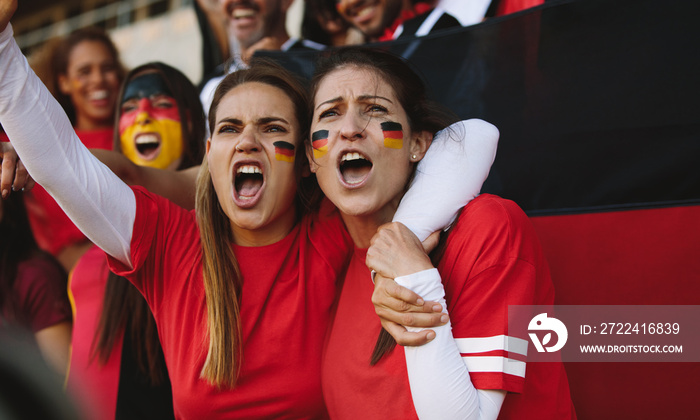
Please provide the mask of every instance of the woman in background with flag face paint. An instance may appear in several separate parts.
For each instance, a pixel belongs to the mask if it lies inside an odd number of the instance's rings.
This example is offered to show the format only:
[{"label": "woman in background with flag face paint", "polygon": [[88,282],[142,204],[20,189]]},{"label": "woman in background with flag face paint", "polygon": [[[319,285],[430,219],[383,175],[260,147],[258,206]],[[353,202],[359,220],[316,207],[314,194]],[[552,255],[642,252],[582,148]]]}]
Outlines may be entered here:
[{"label": "woman in background with flag face paint", "polygon": [[[104,253],[95,246],[83,255],[72,272],[69,285],[75,315],[70,368],[67,385],[69,393],[82,403],[91,419],[112,419],[126,416],[136,419],[162,419],[173,418],[171,387],[154,319],[146,301],[137,289],[125,279],[109,271]],[[121,150],[135,168],[142,166],[170,170],[183,169],[199,165],[204,153],[204,116],[196,87],[180,71],[162,63],[150,63],[137,67],[128,73],[119,95],[117,116],[118,126],[114,133],[114,152],[102,153],[112,159]]]},{"label": "woman in background with flag face paint", "polygon": [[[485,193],[466,205],[446,236],[442,238],[432,262],[416,236],[401,223],[405,215],[396,207],[414,192],[424,199],[422,208],[430,208],[441,194],[435,189],[460,187],[447,179],[417,188],[416,182],[405,192],[418,162],[424,159],[434,134],[451,122],[440,109],[429,103],[422,80],[398,57],[372,50],[341,49],[329,54],[319,63],[313,85],[314,110],[309,151],[314,151],[310,166],[326,196],[337,206],[356,246],[340,295],[324,356],[322,375],[324,395],[332,419],[412,419],[575,418],[563,365],[534,363],[525,370],[526,340],[508,336],[508,305],[552,305],[554,295],[552,282],[533,229],[524,213],[512,202]],[[437,338],[422,347],[396,347],[381,326],[370,301],[373,294],[369,268],[418,292],[426,300],[439,301],[450,310],[451,324],[436,328]],[[468,120],[463,124],[461,137],[498,138],[498,130],[481,120]],[[449,154],[443,154],[439,172],[450,174],[466,164],[452,160]],[[455,143],[448,138],[430,148],[440,147],[453,147]],[[376,311],[392,317],[380,305]],[[396,329],[396,324],[384,323],[388,330]],[[486,163],[482,161],[466,162],[467,166]],[[417,172],[429,171],[433,168],[419,167]]]}]

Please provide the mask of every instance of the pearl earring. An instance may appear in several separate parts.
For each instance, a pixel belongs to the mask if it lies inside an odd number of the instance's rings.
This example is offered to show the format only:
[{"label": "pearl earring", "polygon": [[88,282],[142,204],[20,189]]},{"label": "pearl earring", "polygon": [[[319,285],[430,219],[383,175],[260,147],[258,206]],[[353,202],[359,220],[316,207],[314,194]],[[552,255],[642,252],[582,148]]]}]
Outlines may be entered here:
[{"label": "pearl earring", "polygon": [[414,160],[418,159],[417,158],[417,157],[414,153],[412,156],[413,161]]}]

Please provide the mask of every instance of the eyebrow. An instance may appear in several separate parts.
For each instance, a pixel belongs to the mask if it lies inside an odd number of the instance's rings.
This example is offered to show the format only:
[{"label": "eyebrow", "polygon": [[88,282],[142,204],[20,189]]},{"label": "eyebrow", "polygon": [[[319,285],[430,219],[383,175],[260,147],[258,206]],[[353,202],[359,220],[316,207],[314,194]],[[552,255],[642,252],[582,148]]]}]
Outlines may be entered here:
[{"label": "eyebrow", "polygon": [[[360,95],[357,100],[364,101],[371,99],[381,99],[393,104],[393,101],[385,97],[380,96],[376,95]],[[339,96],[340,97],[333,98],[323,102],[319,104],[316,108],[317,109],[326,104],[336,103],[341,101],[343,98]]]},{"label": "eyebrow", "polygon": [[[289,122],[283,118],[279,117],[264,117],[256,120],[255,123],[257,125],[262,125],[267,124],[273,122],[281,122],[289,125]],[[220,125],[222,123],[229,123],[235,125],[243,125],[243,121],[239,119],[233,118],[224,118],[216,122],[217,125]]]}]

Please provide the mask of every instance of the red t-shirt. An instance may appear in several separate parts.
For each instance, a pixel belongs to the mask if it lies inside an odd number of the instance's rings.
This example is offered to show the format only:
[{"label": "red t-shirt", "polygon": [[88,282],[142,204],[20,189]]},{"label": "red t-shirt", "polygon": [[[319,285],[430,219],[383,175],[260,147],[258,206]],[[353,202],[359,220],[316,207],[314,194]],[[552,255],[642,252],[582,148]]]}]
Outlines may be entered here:
[{"label": "red t-shirt", "polygon": [[13,298],[18,312],[17,316],[9,313],[9,308],[4,308],[0,317],[9,320],[14,320],[11,324],[16,324],[34,333],[51,326],[71,320],[70,304],[66,292],[66,276],[59,264],[48,257],[38,255],[22,261],[18,264],[14,286],[14,294]]},{"label": "red t-shirt", "polygon": [[114,418],[117,403],[123,335],[117,338],[107,363],[101,364],[98,358],[92,358],[93,342],[102,311],[104,294],[109,271],[106,257],[103,251],[94,245],[82,256],[70,274],[69,285],[69,293],[72,299],[74,314],[73,332],[71,340],[71,354],[67,388],[68,392],[82,405],[89,419],[105,419]]},{"label": "red t-shirt", "polygon": [[[447,240],[445,253],[438,266],[443,282],[454,335],[469,371],[472,382],[477,389],[502,389],[508,391],[499,419],[575,419],[565,372],[561,363],[529,363],[525,376],[525,364],[506,361],[505,343],[508,332],[508,305],[553,305],[554,292],[548,269],[533,228],[523,211],[515,203],[484,193],[466,206]],[[417,418],[411,398],[403,348],[398,346],[372,368],[368,363],[381,327],[371,302],[373,287],[364,263],[364,251],[356,251],[341,291],[336,314],[325,351],[322,371],[324,394],[330,414],[335,419],[402,419]],[[487,351],[470,351],[470,338],[488,338],[499,344]]]},{"label": "red t-shirt", "polygon": [[325,206],[319,214],[306,216],[282,241],[263,247],[233,247],[239,263],[243,279],[241,302],[241,315],[243,342],[243,360],[240,377],[234,390],[218,389],[199,377],[208,350],[207,313],[202,275],[201,244],[194,214],[136,186],[137,212],[131,246],[132,271],[110,258],[110,266],[117,273],[130,279],[144,295],[155,317],[171,380],[176,417],[185,419],[276,418],[327,418],[321,390],[320,363],[323,342],[336,289],[336,279],[345,267],[352,242],[336,210]]},{"label": "red t-shirt", "polygon": [[[83,234],[72,222],[57,203],[43,187],[36,185],[30,192],[25,194],[25,202],[32,231],[39,247],[56,256],[66,247],[79,242],[88,241]],[[113,132],[111,128],[94,131],[76,131],[76,133],[86,147],[110,150],[113,148]]]}]

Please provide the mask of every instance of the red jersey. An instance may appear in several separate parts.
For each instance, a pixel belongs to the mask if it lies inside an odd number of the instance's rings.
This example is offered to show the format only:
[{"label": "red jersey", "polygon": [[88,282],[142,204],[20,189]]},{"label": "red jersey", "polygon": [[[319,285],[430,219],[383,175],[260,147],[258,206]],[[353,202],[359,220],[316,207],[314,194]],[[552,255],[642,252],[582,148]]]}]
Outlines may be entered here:
[{"label": "red jersey", "polygon": [[[464,209],[447,240],[445,252],[438,265],[444,287],[454,336],[470,373],[471,381],[477,389],[500,389],[508,391],[499,419],[566,419],[575,418],[566,375],[561,363],[532,363],[526,367],[525,361],[508,359],[506,350],[518,352],[511,345],[519,339],[508,337],[508,305],[553,305],[554,291],[548,269],[534,231],[524,212],[515,203],[485,193],[471,201]],[[327,342],[322,371],[324,394],[332,418],[399,419],[417,418],[411,397],[403,348],[398,346],[373,367],[368,364],[381,326],[371,302],[373,287],[364,260],[365,250],[355,253],[341,292],[333,325]]]},{"label": "red jersey", "polygon": [[[83,234],[73,223],[57,203],[44,188],[37,184],[29,193],[25,194],[25,202],[32,231],[39,247],[56,256],[66,247],[79,242],[88,241]],[[111,128],[94,131],[76,131],[76,133],[86,147],[110,150],[113,148],[113,132]]]},{"label": "red jersey", "polygon": [[116,408],[119,382],[123,335],[116,339],[107,363],[101,364],[98,358],[92,358],[93,342],[102,311],[104,295],[108,273],[107,260],[103,251],[95,246],[86,252],[76,264],[70,275],[69,282],[69,290],[74,312],[73,331],[71,341],[71,354],[67,386],[67,390],[84,408],[89,419],[113,419]]},{"label": "red jersey", "polygon": [[320,213],[307,216],[280,242],[260,247],[233,246],[243,277],[240,320],[242,324],[243,356],[240,376],[235,389],[218,389],[199,377],[208,350],[207,313],[203,282],[200,238],[194,214],[140,188],[134,187],[137,209],[131,245],[132,270],[128,270],[118,261],[110,259],[111,269],[132,281],[145,297],[155,317],[172,385],[175,416],[182,419],[279,418],[327,418],[321,390],[320,365],[322,347],[336,290],[336,279],[345,267],[352,242],[336,210],[324,207]]}]

